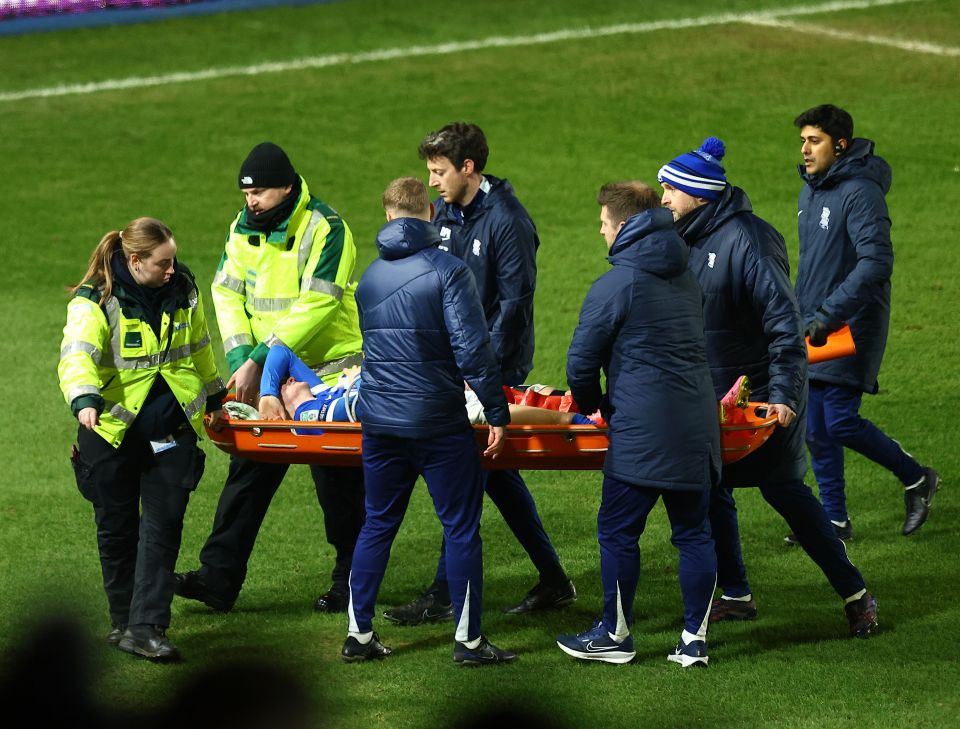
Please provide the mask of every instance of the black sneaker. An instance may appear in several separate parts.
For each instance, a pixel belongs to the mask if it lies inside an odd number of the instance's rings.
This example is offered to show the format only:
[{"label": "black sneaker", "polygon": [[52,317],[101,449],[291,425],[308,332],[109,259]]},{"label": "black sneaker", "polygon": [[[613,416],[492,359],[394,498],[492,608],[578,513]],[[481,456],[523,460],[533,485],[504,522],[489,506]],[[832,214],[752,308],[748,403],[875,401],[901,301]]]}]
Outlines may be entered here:
[{"label": "black sneaker", "polygon": [[531,589],[519,604],[502,609],[505,614],[523,614],[538,610],[563,607],[573,604],[577,598],[577,593],[572,581],[568,580],[564,584],[558,587],[552,587],[539,582]]},{"label": "black sneaker", "polygon": [[449,597],[445,603],[441,601],[438,594],[435,590],[428,590],[406,605],[391,608],[383,612],[384,618],[400,625],[416,625],[428,622],[439,622],[453,619],[453,607]]},{"label": "black sneaker", "polygon": [[[852,527],[852,521],[848,518],[845,525],[839,526],[831,521],[835,534],[842,541],[846,543],[854,540],[854,533]],[[799,546],[800,542],[794,533],[790,533],[784,537],[784,541],[787,546]]]},{"label": "black sneaker", "polygon": [[456,664],[474,666],[513,662],[517,657],[516,653],[498,648],[481,635],[479,645],[472,649],[460,642],[455,642],[453,654],[453,660]]},{"label": "black sneaker", "polygon": [[201,572],[199,570],[174,574],[174,595],[202,602],[212,609],[219,612],[230,612],[235,602],[235,597],[231,599],[215,594],[209,589]]},{"label": "black sneaker", "polygon": [[344,643],[341,652],[342,659],[346,662],[359,662],[367,660],[377,660],[382,659],[392,654],[392,649],[380,643],[378,634],[375,631],[370,641],[366,643],[361,643],[355,638],[349,635]]},{"label": "black sneaker", "polygon": [[846,616],[848,620],[851,637],[860,638],[867,638],[878,630],[877,613],[877,601],[869,592],[865,592],[859,599],[844,606]]},{"label": "black sneaker", "polygon": [[159,626],[138,626],[134,629],[128,628],[118,643],[118,648],[122,651],[158,662],[169,662],[179,660],[180,656],[179,650],[169,641],[165,634],[165,629]]},{"label": "black sneaker", "polygon": [[756,603],[753,598],[747,601],[740,601],[722,597],[713,600],[709,617],[709,624],[724,621],[743,621],[756,620],[758,613]]},{"label": "black sneaker", "polygon": [[122,624],[118,625],[114,625],[111,630],[106,636],[105,641],[109,646],[114,647],[118,646],[126,630],[126,625]]},{"label": "black sneaker", "polygon": [[919,484],[905,490],[904,494],[905,506],[905,519],[901,533],[905,536],[913,534],[924,524],[928,517],[931,504],[940,483],[940,477],[937,471],[928,467],[924,467],[924,475]]},{"label": "black sneaker", "polygon": [[349,596],[346,591],[333,586],[332,588],[322,595],[317,598],[314,604],[314,609],[317,612],[330,613],[346,613],[349,602]]}]

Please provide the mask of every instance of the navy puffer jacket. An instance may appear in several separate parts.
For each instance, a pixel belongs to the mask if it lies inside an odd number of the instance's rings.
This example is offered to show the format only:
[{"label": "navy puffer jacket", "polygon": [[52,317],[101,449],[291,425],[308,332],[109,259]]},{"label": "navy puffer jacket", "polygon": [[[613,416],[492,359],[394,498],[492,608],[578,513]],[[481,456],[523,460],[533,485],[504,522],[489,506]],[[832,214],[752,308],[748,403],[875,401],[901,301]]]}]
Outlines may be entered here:
[{"label": "navy puffer jacket", "polygon": [[800,251],[796,292],[804,323],[808,324],[818,316],[834,330],[846,322],[851,327],[857,350],[856,355],[811,365],[810,380],[853,387],[874,394],[879,388],[877,379],[885,348],[889,324],[893,252],[890,234],[891,222],[884,197],[891,185],[891,169],[885,160],[873,154],[874,143],[866,139],[854,139],[848,151],[821,176],[807,176],[802,165],[798,169],[806,184],[799,194],[798,219]]},{"label": "navy puffer jacket", "polygon": [[459,259],[436,248],[440,240],[437,230],[428,222],[412,218],[397,218],[380,229],[376,240],[380,256],[366,270],[357,286],[356,297],[364,345],[363,384],[359,396],[364,433],[411,438],[430,438],[471,428],[465,411],[464,380],[468,382],[484,406],[488,422],[496,426],[509,423],[509,413],[479,299],[470,271]]},{"label": "navy puffer jacket", "polygon": [[690,247],[689,265],[703,289],[707,351],[716,399],[722,398],[740,375],[748,375],[753,386],[753,400],[789,405],[798,415],[788,428],[779,428],[767,443],[745,459],[724,467],[723,480],[726,486],[757,486],[802,479],[806,470],[805,432],[807,356],[802,336],[798,308],[789,277],[789,262],[783,238],[774,228],[753,213],[749,199],[742,189],[728,185],[719,199],[695,210],[677,222],[679,231]]},{"label": "navy puffer jacket", "polygon": [[465,262],[474,276],[482,303],[493,348],[500,366],[504,385],[522,384],[533,367],[534,345],[534,296],[536,285],[536,256],[539,240],[535,226],[526,210],[517,198],[509,181],[486,174],[481,187],[482,195],[475,205],[468,206],[469,215],[465,220],[440,198],[436,202],[434,222],[443,240],[441,246]]},{"label": "navy puffer jacket", "polygon": [[[673,229],[672,213],[662,208],[636,214],[625,223],[611,248],[609,260],[613,267],[595,282],[586,297],[567,357],[567,376],[572,395],[585,413],[600,407],[610,426],[610,445],[603,472],[624,482],[672,490],[707,490],[720,478],[720,451],[716,401],[711,384],[704,346],[702,300],[699,286],[687,267],[687,248]],[[607,394],[602,395],[600,372],[606,373]]]}]

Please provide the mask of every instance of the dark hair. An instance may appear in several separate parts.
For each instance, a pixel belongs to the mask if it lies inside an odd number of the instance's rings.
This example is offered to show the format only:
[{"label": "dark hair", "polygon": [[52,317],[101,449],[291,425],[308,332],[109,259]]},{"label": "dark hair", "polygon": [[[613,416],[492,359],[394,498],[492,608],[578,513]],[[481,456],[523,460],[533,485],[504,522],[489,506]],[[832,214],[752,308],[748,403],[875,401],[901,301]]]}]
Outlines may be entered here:
[{"label": "dark hair", "polygon": [[394,180],[388,185],[382,196],[382,204],[385,209],[416,216],[427,214],[430,208],[430,202],[428,190],[422,181],[413,177],[403,177]]},{"label": "dark hair", "polygon": [[619,223],[624,221],[640,212],[660,206],[660,197],[651,187],[640,181],[609,182],[601,188],[597,197],[597,203],[602,206],[606,206],[613,223]]},{"label": "dark hair", "polygon": [[852,140],[854,131],[854,123],[850,114],[844,110],[831,104],[824,104],[809,109],[800,114],[794,121],[794,125],[801,129],[806,126],[813,126],[821,129],[832,138],[835,142],[840,139]]},{"label": "dark hair", "polygon": [[419,146],[419,157],[425,160],[440,157],[447,157],[459,170],[467,159],[473,160],[476,172],[480,172],[485,168],[489,151],[484,133],[477,125],[460,122],[453,122],[426,136]]}]

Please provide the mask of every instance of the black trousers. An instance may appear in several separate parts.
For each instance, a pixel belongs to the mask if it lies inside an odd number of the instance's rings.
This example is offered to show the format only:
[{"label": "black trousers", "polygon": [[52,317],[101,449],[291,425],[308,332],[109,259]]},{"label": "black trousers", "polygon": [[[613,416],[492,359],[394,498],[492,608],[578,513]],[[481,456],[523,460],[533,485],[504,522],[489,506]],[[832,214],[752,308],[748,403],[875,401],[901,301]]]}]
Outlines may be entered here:
[{"label": "black trousers", "polygon": [[[801,546],[822,571],[839,596],[845,599],[864,589],[865,585],[862,575],[849,559],[844,543],[839,539],[823,507],[809,488],[800,480],[760,486],[761,495],[784,519],[799,539]],[[721,487],[711,491],[710,520],[718,558],[718,583],[726,595],[733,597],[744,596],[751,593],[741,552],[737,510],[731,489]]]},{"label": "black trousers", "polygon": [[79,491],[93,504],[103,579],[112,623],[116,625],[148,624],[169,627],[173,588],[173,575],[181,540],[183,519],[191,491],[195,489],[203,473],[204,453],[197,446],[197,438],[192,429],[185,429],[176,436],[177,447],[155,454],[148,442],[130,433],[116,450],[96,433],[80,427],[78,435],[78,452],[73,460]]},{"label": "black trousers", "polygon": [[[236,598],[246,577],[247,564],[258,533],[271,501],[290,465],[259,462],[232,456],[226,482],[220,497],[211,533],[200,554],[201,571],[210,590],[227,600]],[[323,511],[327,541],[336,549],[336,560],[332,575],[334,586],[346,593],[354,548],[364,520],[364,498],[363,477],[361,468],[311,466],[318,501]]]}]

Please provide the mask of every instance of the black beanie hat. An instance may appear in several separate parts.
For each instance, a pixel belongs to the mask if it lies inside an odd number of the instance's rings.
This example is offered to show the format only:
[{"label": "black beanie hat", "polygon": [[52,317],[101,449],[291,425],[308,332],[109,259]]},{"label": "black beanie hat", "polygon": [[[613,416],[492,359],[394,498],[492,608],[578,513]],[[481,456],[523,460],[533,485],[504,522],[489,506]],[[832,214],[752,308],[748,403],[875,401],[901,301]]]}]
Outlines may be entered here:
[{"label": "black beanie hat", "polygon": [[254,147],[242,164],[239,173],[239,189],[256,187],[261,188],[276,188],[294,184],[297,179],[297,175],[286,153],[278,146],[270,142],[263,142]]}]

